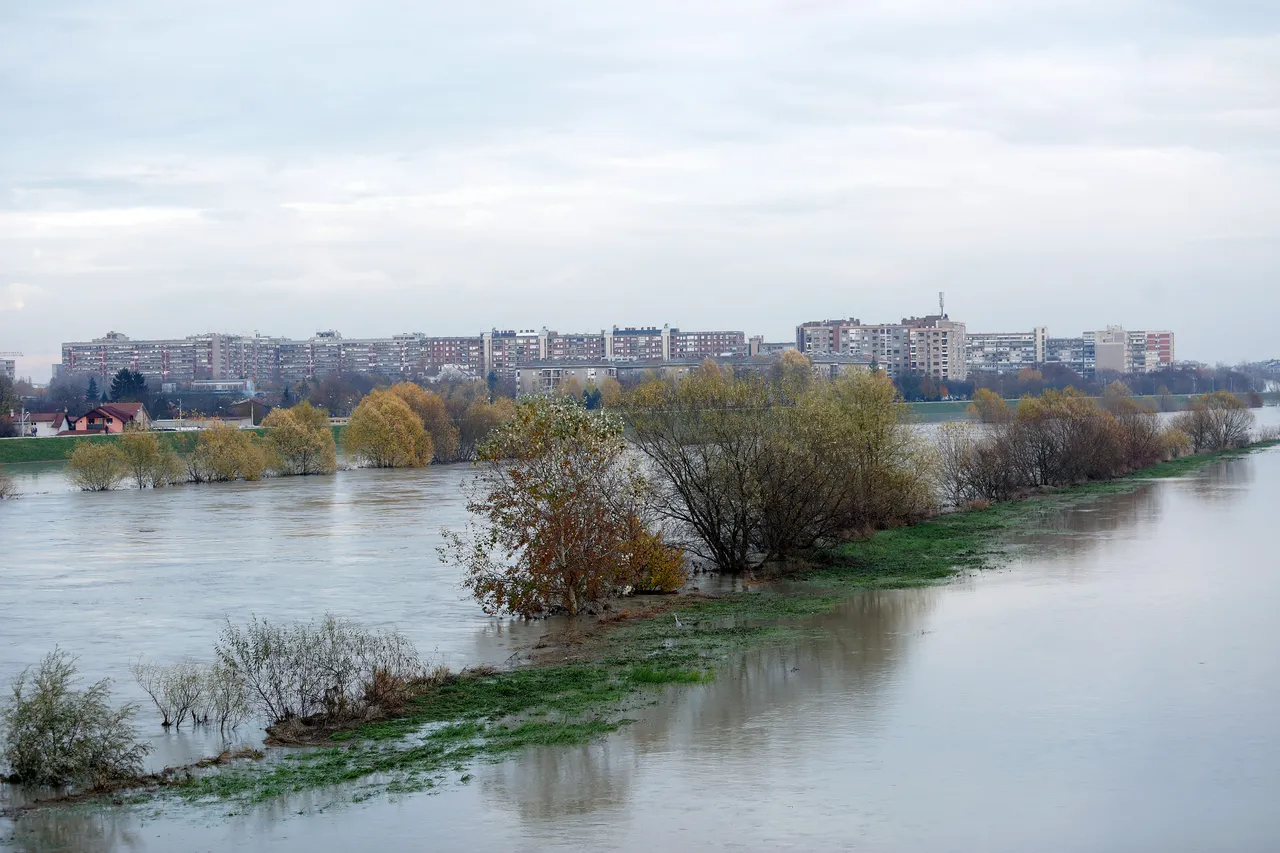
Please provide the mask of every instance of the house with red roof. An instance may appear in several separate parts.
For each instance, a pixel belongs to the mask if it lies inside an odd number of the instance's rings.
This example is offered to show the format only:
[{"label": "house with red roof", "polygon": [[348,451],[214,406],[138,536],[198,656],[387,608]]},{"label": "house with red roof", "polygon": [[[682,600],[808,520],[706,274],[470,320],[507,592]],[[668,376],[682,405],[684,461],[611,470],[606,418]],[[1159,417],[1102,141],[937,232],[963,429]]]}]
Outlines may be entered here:
[{"label": "house with red roof", "polygon": [[135,425],[143,429],[150,429],[150,418],[143,404],[136,402],[115,402],[103,404],[73,421],[67,431],[62,435],[117,433],[123,432],[127,426]]}]

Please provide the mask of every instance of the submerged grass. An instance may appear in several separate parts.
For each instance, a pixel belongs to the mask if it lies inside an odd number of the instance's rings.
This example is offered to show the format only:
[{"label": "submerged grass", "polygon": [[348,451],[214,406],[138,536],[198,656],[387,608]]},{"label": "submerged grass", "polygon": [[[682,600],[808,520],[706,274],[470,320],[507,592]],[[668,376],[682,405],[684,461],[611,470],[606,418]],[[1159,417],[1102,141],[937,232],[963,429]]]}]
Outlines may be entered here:
[{"label": "submerged grass", "polygon": [[573,651],[579,659],[500,672],[462,672],[431,686],[411,701],[403,715],[332,736],[332,746],[292,754],[274,762],[223,768],[185,782],[180,795],[192,801],[263,802],[283,795],[365,781],[350,797],[360,801],[381,792],[419,791],[435,787],[451,774],[466,781],[465,768],[474,761],[500,760],[521,749],[583,744],[627,725],[626,711],[668,685],[696,685],[712,680],[717,663],[745,648],[796,641],[812,631],[796,621],[832,610],[850,590],[900,588],[938,583],[963,570],[992,567],[999,562],[1014,534],[1040,528],[1042,519],[1057,510],[1106,494],[1141,488],[1140,479],[1184,474],[1235,453],[1200,455],[1139,472],[1132,478],[1042,494],[1027,500],[940,516],[916,525],[888,530],[830,549],[812,569],[788,578],[798,582],[720,596],[681,597],[656,616],[631,621],[597,635]]}]

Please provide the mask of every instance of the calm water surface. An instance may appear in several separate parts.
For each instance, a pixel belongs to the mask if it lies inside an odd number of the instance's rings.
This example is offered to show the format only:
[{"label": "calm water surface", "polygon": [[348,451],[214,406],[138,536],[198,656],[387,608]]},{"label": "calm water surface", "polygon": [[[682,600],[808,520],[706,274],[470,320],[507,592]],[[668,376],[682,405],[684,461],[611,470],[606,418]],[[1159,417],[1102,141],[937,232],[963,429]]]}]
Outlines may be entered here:
[{"label": "calm water surface", "polygon": [[[16,827],[0,823],[0,848],[31,851],[150,850],[650,850],[1280,851],[1280,621],[1280,570],[1272,529],[1280,495],[1280,452],[1271,451],[1062,512],[1025,538],[1009,566],[941,587],[860,595],[814,622],[823,632],[790,645],[752,653],[721,668],[711,685],[673,689],[616,735],[586,747],[535,751],[472,771],[475,779],[440,792],[352,804],[347,792],[323,792],[229,818],[219,808],[151,813],[91,810],[33,813]],[[351,472],[333,478],[111,495],[51,493],[0,505],[6,551],[13,559],[0,582],[0,676],[39,656],[55,641],[80,655],[87,674],[120,676],[131,654],[205,656],[223,616],[307,617],[326,608],[367,622],[397,625],[454,664],[501,660],[541,629],[483,619],[433,557],[437,528],[463,520],[456,492],[465,468],[403,473]]]}]

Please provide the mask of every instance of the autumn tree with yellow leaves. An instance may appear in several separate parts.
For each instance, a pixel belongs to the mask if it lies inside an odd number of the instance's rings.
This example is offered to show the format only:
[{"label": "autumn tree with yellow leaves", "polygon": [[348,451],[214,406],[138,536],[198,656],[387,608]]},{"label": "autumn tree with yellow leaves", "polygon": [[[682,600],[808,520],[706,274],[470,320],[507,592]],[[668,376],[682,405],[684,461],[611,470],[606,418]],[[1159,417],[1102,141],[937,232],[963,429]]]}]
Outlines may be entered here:
[{"label": "autumn tree with yellow leaves", "polygon": [[343,437],[344,452],[366,467],[385,468],[421,467],[430,463],[434,451],[431,435],[425,430],[422,420],[398,394],[385,390],[370,392],[353,411]]},{"label": "autumn tree with yellow leaves", "polygon": [[675,590],[686,578],[681,551],[667,544],[651,520],[649,484],[636,457],[628,453],[621,419],[611,412],[586,410],[579,402],[566,398],[537,397],[516,402],[512,418],[495,429],[476,451],[480,468],[467,504],[475,520],[465,531],[443,531],[447,543],[439,549],[443,559],[464,569],[464,584],[488,612],[530,617],[559,612],[579,614],[588,604],[632,589]]},{"label": "autumn tree with yellow leaves", "polygon": [[278,475],[302,475],[333,474],[337,469],[336,445],[327,413],[305,401],[288,408],[276,408],[263,421],[266,442],[271,454],[272,467]]}]

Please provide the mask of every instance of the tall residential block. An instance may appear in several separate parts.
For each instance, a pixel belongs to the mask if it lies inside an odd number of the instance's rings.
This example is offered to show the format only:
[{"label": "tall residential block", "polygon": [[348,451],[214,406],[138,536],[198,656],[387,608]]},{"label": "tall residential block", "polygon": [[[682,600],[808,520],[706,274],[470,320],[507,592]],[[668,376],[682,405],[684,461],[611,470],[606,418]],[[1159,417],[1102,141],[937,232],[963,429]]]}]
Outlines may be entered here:
[{"label": "tall residential block", "polygon": [[966,338],[966,355],[969,374],[996,374],[1015,373],[1025,368],[1035,368],[1046,360],[1048,333],[1047,327],[1040,326],[1025,332],[968,332]]},{"label": "tall residential block", "polygon": [[864,324],[860,319],[814,321],[798,325],[796,336],[796,349],[811,356],[823,353],[836,353],[869,359],[892,376],[915,373],[931,376],[936,379],[964,380],[967,375],[965,345],[966,335],[964,323],[953,321],[943,315],[930,316],[905,318],[897,324]]}]

